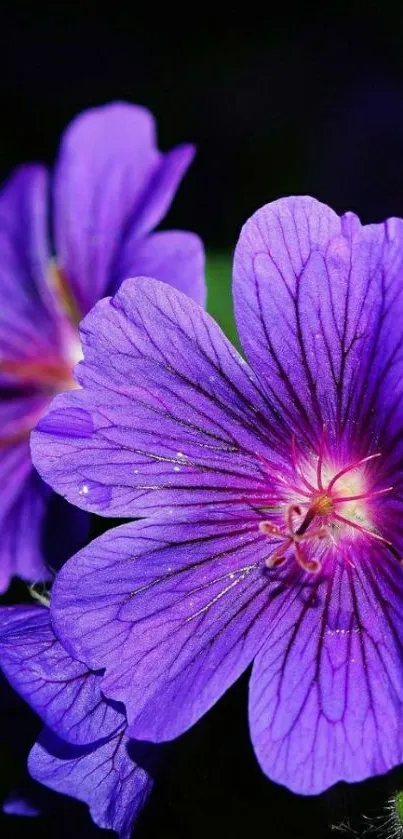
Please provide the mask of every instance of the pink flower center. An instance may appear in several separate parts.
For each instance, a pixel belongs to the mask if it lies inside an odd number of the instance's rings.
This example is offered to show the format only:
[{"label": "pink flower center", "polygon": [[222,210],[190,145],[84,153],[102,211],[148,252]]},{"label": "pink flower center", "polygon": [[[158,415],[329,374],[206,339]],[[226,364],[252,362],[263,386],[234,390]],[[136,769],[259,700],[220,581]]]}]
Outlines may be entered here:
[{"label": "pink flower center", "polygon": [[[373,501],[391,492],[393,487],[375,489],[369,466],[382,455],[375,453],[347,464],[341,468],[336,468],[324,458],[323,447],[314,466],[299,459],[293,442],[293,458],[294,476],[291,481],[276,470],[268,469],[277,480],[283,503],[279,508],[284,510],[284,525],[262,520],[259,526],[261,532],[280,542],[266,560],[267,567],[271,568],[284,564],[290,551],[304,571],[316,573],[321,569],[321,556],[324,539],[334,545],[347,536],[350,540],[358,535],[381,542],[400,560],[392,544],[380,534],[373,520]],[[279,510],[274,506],[266,509]]]}]

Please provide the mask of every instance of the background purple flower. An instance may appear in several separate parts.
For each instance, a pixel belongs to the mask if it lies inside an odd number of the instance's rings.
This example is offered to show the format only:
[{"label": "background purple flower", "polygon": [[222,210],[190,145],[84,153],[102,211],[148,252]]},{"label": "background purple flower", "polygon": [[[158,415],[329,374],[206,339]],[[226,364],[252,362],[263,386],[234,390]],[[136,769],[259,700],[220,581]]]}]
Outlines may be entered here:
[{"label": "background purple flower", "polygon": [[[183,290],[203,305],[205,298],[203,249],[197,235],[180,231],[152,232],[167,211],[181,179],[193,157],[194,147],[184,144],[163,155],[156,147],[154,117],[142,107],[119,103],[87,111],[74,120],[65,132],[51,182],[44,167],[37,165],[23,166],[10,178],[0,195],[0,477],[3,487],[0,503],[0,591],[5,590],[13,574],[34,581],[48,576],[44,559],[47,517],[51,493],[32,468],[28,445],[29,433],[56,392],[75,387],[71,369],[82,354],[76,325],[99,298],[115,292],[124,276],[146,272]],[[83,542],[86,518],[62,508],[52,512],[58,516],[58,544],[65,549],[65,556]],[[58,549],[55,542],[51,562],[58,562]]]},{"label": "background purple flower", "polygon": [[[70,796],[88,804],[93,821],[101,827],[117,830],[122,839],[129,839],[133,824],[151,791],[153,782],[149,772],[138,763],[155,766],[155,759],[145,747],[130,741],[126,734],[126,721],[123,707],[105,700],[101,692],[101,674],[91,671],[80,662],[72,659],[56,638],[51,628],[49,609],[41,606],[18,606],[0,608],[0,645],[2,669],[11,684],[47,725],[30,754],[28,765],[32,777],[53,790]],[[16,812],[14,803],[12,812]]]},{"label": "background purple flower", "polygon": [[239,333],[252,367],[241,358],[208,315],[188,299],[162,284],[141,279],[126,282],[112,301],[102,301],[85,320],[82,331],[85,356],[77,375],[84,389],[59,396],[33,435],[33,452],[42,476],[74,503],[105,515],[157,517],[111,530],[64,566],[54,588],[51,610],[56,631],[71,653],[93,667],[107,668],[102,683],[106,696],[125,702],[131,736],[157,741],[173,738],[195,723],[254,659],[249,702],[251,736],[260,764],[269,777],[301,793],[317,793],[341,779],[353,781],[386,771],[402,761],[402,556],[403,284],[403,224],[398,220],[363,228],[351,213],[339,219],[330,209],[309,198],[284,199],[257,212],[244,227],[235,255],[234,294]]}]

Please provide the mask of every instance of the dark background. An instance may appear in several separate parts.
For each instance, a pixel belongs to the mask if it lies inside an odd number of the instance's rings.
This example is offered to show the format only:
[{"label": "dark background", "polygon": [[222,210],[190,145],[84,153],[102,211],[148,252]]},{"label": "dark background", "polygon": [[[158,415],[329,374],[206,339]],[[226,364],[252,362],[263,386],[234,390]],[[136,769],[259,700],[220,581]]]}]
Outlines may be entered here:
[{"label": "dark background", "polygon": [[[403,11],[393,4],[327,3],[319,10],[294,9],[285,1],[261,13],[246,3],[239,12],[217,8],[210,14],[192,2],[183,10],[111,2],[104,13],[98,5],[40,7],[33,5],[28,15],[15,4],[3,8],[0,23],[0,179],[17,163],[34,158],[52,164],[63,127],[79,110],[119,98],[147,105],[157,116],[161,149],[183,141],[195,141],[199,153],[167,219],[170,225],[199,231],[210,249],[232,251],[242,222],[260,205],[287,193],[310,193],[341,211],[353,208],[366,221],[378,221],[389,215],[403,215]],[[225,837],[330,837],[363,835],[369,824],[361,818],[364,813],[377,823],[388,793],[398,783],[396,776],[353,787],[341,786],[318,798],[299,798],[263,778],[254,758],[247,732],[247,680],[245,676],[194,729],[172,745],[160,781],[136,832],[138,839],[189,839]],[[32,821],[0,816],[0,836],[64,837],[93,835],[83,808],[64,802],[61,808],[52,799],[48,816]],[[7,729],[0,781],[3,790],[18,780],[15,758],[38,727],[33,717],[22,728],[22,708],[4,707],[0,726]],[[351,823],[351,829],[335,831],[340,822]]]}]

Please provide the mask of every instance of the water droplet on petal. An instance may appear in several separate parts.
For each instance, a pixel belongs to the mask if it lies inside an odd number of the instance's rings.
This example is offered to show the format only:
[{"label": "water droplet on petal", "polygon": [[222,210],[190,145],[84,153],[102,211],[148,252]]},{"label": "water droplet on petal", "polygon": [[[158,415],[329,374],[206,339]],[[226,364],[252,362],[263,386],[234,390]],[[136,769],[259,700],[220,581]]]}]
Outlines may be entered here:
[{"label": "water droplet on petal", "polygon": [[81,502],[81,504],[87,502],[90,507],[92,508],[96,507],[102,510],[109,507],[112,495],[112,491],[110,487],[104,485],[94,481],[88,480],[79,486],[78,492]]}]

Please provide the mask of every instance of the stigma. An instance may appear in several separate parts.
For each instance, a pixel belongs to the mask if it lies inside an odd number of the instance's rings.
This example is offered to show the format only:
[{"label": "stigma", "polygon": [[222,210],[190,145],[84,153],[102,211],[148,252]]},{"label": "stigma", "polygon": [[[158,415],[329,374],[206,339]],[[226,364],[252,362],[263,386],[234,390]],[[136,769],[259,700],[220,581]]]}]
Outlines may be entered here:
[{"label": "stigma", "polygon": [[392,492],[392,487],[376,489],[376,471],[373,466],[381,456],[380,452],[337,466],[324,457],[323,446],[314,462],[298,457],[294,440],[292,451],[293,473],[291,479],[273,469],[269,469],[277,490],[278,498],[273,500],[273,504],[263,509],[272,512],[274,520],[262,520],[259,524],[260,532],[278,543],[265,562],[268,569],[283,565],[291,556],[304,571],[317,574],[321,569],[323,556],[329,546],[336,547],[342,542],[351,541],[358,538],[374,540],[382,543],[400,560],[393,546],[380,532],[376,522],[376,500]]}]

